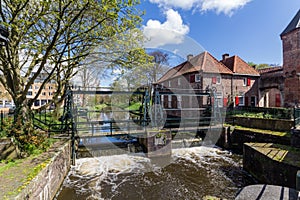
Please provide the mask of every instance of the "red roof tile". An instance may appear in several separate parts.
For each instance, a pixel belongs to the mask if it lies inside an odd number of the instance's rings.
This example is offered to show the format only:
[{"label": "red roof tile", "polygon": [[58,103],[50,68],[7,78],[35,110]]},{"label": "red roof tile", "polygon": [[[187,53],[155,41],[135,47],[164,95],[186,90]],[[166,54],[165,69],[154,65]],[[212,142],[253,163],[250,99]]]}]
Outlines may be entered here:
[{"label": "red roof tile", "polygon": [[228,74],[232,74],[232,71],[226,67],[223,63],[220,62],[209,53],[205,51],[198,55],[190,59],[190,61],[186,61],[175,67],[171,69],[158,80],[157,83],[163,82],[170,79],[186,74],[190,73],[203,71],[205,73],[215,73]]},{"label": "red roof tile", "polygon": [[249,65],[243,60],[238,56],[235,55],[235,56],[230,57],[220,61],[229,68],[229,69],[234,72],[232,73],[247,75],[259,76],[259,74],[254,68]]},{"label": "red roof tile", "polygon": [[261,74],[270,73],[272,73],[278,71],[282,71],[283,69],[283,67],[279,66],[275,67],[273,67],[261,69],[256,70]]}]

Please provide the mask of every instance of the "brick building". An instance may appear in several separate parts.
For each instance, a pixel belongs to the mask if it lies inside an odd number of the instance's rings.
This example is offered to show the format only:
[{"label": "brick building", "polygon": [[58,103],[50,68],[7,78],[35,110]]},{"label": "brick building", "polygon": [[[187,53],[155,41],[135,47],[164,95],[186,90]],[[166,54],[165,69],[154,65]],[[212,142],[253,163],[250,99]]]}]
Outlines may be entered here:
[{"label": "brick building", "polygon": [[[49,81],[51,82],[45,84],[42,89],[41,93],[35,101],[32,107],[33,108],[35,109],[40,107],[51,101],[55,92],[56,92],[57,86],[55,82],[56,81]],[[4,87],[0,83],[0,110],[7,112],[9,108],[13,107],[14,103],[11,97]],[[41,86],[44,80],[46,79],[47,75],[46,73],[41,73],[30,87],[26,96],[26,98],[30,99],[34,98],[42,86]]]},{"label": "brick building", "polygon": [[275,67],[274,67],[257,70],[260,74],[259,85],[259,101],[258,106],[261,107],[283,107],[284,105],[284,80],[285,80],[283,72],[283,67],[279,66]]},{"label": "brick building", "polygon": [[292,20],[280,35],[282,41],[283,51],[283,73],[285,78],[284,85],[284,102],[285,106],[291,106],[298,105],[300,101],[300,9]]},{"label": "brick building", "polygon": [[[258,90],[257,80],[259,79],[259,73],[254,68],[250,66],[238,56],[229,56],[228,54],[224,54],[221,61],[218,60],[209,53],[205,51],[194,57],[189,55],[187,60],[179,65],[171,69],[158,80],[155,84],[170,89],[170,90],[181,89],[205,90],[209,88],[213,89],[215,92],[215,100],[220,107],[226,106],[232,102],[235,106],[257,106]],[[192,102],[191,98],[185,96],[176,98],[169,95],[162,98],[165,108],[184,107],[194,107],[194,104],[203,104],[206,100],[198,100],[198,102]],[[175,106],[173,102],[177,102]]]}]

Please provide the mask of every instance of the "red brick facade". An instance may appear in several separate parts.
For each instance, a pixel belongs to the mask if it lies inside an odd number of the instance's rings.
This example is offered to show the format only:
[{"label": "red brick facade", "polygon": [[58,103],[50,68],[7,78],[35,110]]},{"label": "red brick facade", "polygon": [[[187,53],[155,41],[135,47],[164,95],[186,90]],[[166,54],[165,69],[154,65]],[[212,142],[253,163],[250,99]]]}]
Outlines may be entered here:
[{"label": "red brick facade", "polygon": [[[204,52],[179,65],[168,71],[156,84],[160,85],[171,90],[184,89],[205,90],[209,88],[214,89],[215,93],[216,101],[220,107],[225,107],[231,103],[235,106],[257,106],[258,100],[258,90],[257,81],[259,78],[259,73],[240,58],[238,56],[226,57],[219,61],[207,52]],[[198,99],[198,102],[191,102],[188,97],[180,97],[180,103],[172,103],[172,97],[164,96],[163,100],[165,108],[174,108],[179,106],[182,107],[199,107],[199,105],[193,105],[196,104],[204,104],[206,100],[202,98],[202,100]]]},{"label": "red brick facade", "polygon": [[300,29],[299,25],[300,19],[300,9],[292,20],[280,36],[281,36],[283,49],[283,71],[285,79],[284,86],[284,98],[285,106],[294,106],[300,104],[300,69]]},{"label": "red brick facade", "polygon": [[287,34],[281,36],[282,41],[283,45],[283,71],[285,78],[285,89],[284,91],[285,97],[284,99],[286,106],[292,106],[299,103],[300,97],[300,79],[299,75],[300,71],[300,29],[295,29],[295,30]]}]

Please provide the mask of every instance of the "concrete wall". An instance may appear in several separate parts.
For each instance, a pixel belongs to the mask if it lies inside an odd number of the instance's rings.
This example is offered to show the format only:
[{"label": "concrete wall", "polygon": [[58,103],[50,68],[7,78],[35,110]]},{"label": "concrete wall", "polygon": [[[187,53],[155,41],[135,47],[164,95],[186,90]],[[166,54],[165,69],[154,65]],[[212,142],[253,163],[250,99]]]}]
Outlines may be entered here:
[{"label": "concrete wall", "polygon": [[234,117],[234,125],[237,125],[245,127],[261,129],[277,131],[290,131],[291,129],[294,125],[294,121],[292,120],[285,120],[279,119],[281,120],[273,119],[256,118],[244,117]]},{"label": "concrete wall", "polygon": [[33,200],[52,200],[55,196],[61,185],[63,183],[64,179],[68,172],[70,167],[71,149],[70,141],[66,141],[57,149],[50,149],[50,153],[53,154],[50,161],[45,168],[43,168],[37,176],[27,185],[25,189],[23,189],[15,199],[26,200],[24,199]]},{"label": "concrete wall", "polygon": [[255,145],[260,145],[262,144],[246,143],[244,144],[243,163],[243,168],[251,174],[260,182],[266,184],[279,185],[287,187],[296,188],[296,176],[297,172],[300,168],[286,163],[274,160],[260,152],[255,149]]}]

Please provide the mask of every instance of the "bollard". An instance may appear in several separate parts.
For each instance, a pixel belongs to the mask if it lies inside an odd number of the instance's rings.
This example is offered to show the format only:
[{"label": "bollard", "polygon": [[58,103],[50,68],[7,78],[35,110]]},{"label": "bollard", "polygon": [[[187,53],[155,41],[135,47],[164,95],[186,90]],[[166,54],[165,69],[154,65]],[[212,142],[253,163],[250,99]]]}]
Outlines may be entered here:
[{"label": "bollard", "polygon": [[296,190],[300,191],[300,170],[298,170],[296,176]]}]

